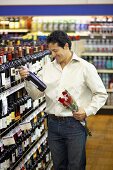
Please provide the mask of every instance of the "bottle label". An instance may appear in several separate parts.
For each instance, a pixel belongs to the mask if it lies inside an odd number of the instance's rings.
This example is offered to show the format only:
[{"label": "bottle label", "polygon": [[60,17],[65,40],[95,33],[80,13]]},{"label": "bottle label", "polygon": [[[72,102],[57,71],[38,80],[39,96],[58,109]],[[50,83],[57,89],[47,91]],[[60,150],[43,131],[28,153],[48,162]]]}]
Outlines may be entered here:
[{"label": "bottle label", "polygon": [[15,69],[15,79],[16,81],[20,79],[20,75],[18,69]]},{"label": "bottle label", "polygon": [[2,98],[2,106],[3,114],[6,115],[7,113],[7,111],[8,105],[6,96],[4,94],[4,98]]},{"label": "bottle label", "polygon": [[7,127],[11,122],[11,118],[9,114],[7,117]]},{"label": "bottle label", "polygon": [[24,110],[23,109],[23,105],[21,105],[20,108],[20,114],[22,114]]},{"label": "bottle label", "polygon": [[37,156],[36,151],[33,155],[33,157],[35,160]]},{"label": "bottle label", "polygon": [[6,85],[5,73],[1,73],[2,81],[2,85]]},{"label": "bottle label", "polygon": [[12,153],[12,163],[15,163],[16,159],[16,157],[15,153]]},{"label": "bottle label", "polygon": [[5,81],[6,81],[5,87],[6,89],[12,86],[11,85],[10,77],[8,77],[8,79],[7,77]]},{"label": "bottle label", "polygon": [[11,112],[11,119],[14,120],[15,120],[15,112]]},{"label": "bottle label", "polygon": [[15,68],[11,68],[11,76],[15,76]]},{"label": "bottle label", "polygon": [[46,161],[47,163],[50,159],[50,157],[49,152],[46,156]]},{"label": "bottle label", "polygon": [[42,166],[41,161],[38,165],[38,168],[41,168]]},{"label": "bottle label", "polygon": [[22,156],[23,150],[22,149],[22,145],[19,145],[18,148],[18,156]]},{"label": "bottle label", "polygon": [[15,115],[15,119],[16,121],[20,119],[20,114],[18,112],[16,117]]},{"label": "bottle label", "polygon": [[16,159],[18,156],[18,149],[16,149]]},{"label": "bottle label", "polygon": [[3,128],[2,123],[2,117],[0,120],[0,129],[2,129]]},{"label": "bottle label", "polygon": [[5,128],[7,127],[7,121],[6,117],[3,117],[2,120],[2,127]]},{"label": "bottle label", "polygon": [[29,100],[27,100],[27,104],[26,105],[28,110],[29,108]]}]

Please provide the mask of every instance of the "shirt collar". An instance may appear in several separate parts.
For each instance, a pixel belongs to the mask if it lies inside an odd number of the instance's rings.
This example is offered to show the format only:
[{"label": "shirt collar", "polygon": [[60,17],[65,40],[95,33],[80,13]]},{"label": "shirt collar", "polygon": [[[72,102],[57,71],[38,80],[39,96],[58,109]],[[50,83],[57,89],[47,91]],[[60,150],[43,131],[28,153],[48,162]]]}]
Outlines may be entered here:
[{"label": "shirt collar", "polygon": [[72,59],[72,60],[79,61],[80,61],[80,57],[79,57],[74,53],[73,52]]},{"label": "shirt collar", "polygon": [[[73,61],[78,61],[79,62],[80,61],[80,57],[79,57],[73,52],[72,51],[73,55],[72,53],[72,58],[70,62]],[[54,59],[53,63],[57,65],[56,59],[55,61]]]}]

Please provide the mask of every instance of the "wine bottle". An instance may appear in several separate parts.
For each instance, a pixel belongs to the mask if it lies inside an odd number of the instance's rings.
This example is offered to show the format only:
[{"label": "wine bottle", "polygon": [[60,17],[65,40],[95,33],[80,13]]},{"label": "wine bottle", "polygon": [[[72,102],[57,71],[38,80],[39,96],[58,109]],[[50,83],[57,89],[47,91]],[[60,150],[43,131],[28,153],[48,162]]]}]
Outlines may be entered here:
[{"label": "wine bottle", "polygon": [[43,92],[47,87],[35,74],[30,71],[29,72],[29,76],[26,78],[28,81],[32,81],[41,92]]}]

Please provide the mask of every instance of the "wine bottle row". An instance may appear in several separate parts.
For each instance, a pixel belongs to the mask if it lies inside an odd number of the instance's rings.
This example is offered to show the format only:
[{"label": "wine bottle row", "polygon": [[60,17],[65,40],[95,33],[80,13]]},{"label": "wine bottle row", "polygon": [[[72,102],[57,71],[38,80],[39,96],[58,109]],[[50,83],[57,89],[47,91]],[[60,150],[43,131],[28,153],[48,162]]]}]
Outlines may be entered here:
[{"label": "wine bottle row", "polygon": [[19,28],[23,29],[28,28],[26,29],[31,29],[31,17],[0,17],[0,29],[21,29]]},{"label": "wine bottle row", "polygon": [[[112,71],[113,67],[113,57],[111,56],[112,57],[108,56],[109,57],[102,56],[104,57],[100,56],[99,57],[97,56],[83,56],[84,59],[91,63],[98,69],[104,69],[102,70],[107,69],[111,69]],[[109,73],[110,74],[106,73],[98,73],[102,80],[107,90],[108,89],[113,89],[113,75],[111,71],[111,74]]]},{"label": "wine bottle row", "polygon": [[98,69],[113,69],[113,56],[93,56],[92,54],[88,56],[83,56],[83,58],[94,65],[96,65],[94,66]]},{"label": "wine bottle row", "polygon": [[36,32],[37,30],[43,32],[50,32],[54,30],[63,30],[69,32],[81,31],[85,31],[89,29],[92,33],[112,33],[113,31],[113,17],[111,16],[96,16],[90,17],[86,16],[78,17],[77,16],[75,17],[69,16],[71,17],[63,17],[63,18],[59,16],[55,17],[19,17],[15,16],[17,17],[0,17],[0,29],[25,29],[25,28],[32,31],[32,32]]},{"label": "wine bottle row", "polygon": [[2,98],[2,100],[0,100],[0,107],[1,111],[0,120],[0,131],[2,132],[7,128],[13,124],[14,124],[14,122],[18,121],[22,116],[23,115],[27,112],[31,110],[33,107],[33,101],[26,93],[25,89],[23,88],[10,95],[6,97]]},{"label": "wine bottle row", "polygon": [[18,70],[18,69],[21,65],[29,67],[29,70],[32,70],[32,72],[36,72],[37,73],[45,63],[45,62],[49,62],[47,61],[48,59],[47,55],[51,54],[49,50],[44,50],[46,51],[41,52],[31,55],[27,55],[27,56],[15,59],[11,57],[10,56],[10,60],[6,61],[5,63],[1,63],[0,68],[0,92],[4,92],[3,91],[18,84],[22,81],[21,80]]},{"label": "wine bottle row", "polygon": [[103,52],[109,53],[107,52],[112,53],[113,53],[113,39],[106,39],[108,38],[104,39],[97,39],[91,38],[93,39],[89,39],[85,40],[84,49],[85,47],[85,52],[98,52],[105,53]]},{"label": "wine bottle row", "polygon": [[101,73],[99,73],[99,75],[101,78],[104,84],[106,89],[113,89],[113,74]]},{"label": "wine bottle row", "polygon": [[[96,68],[100,77],[103,82],[104,85],[107,90],[108,96],[107,103],[106,101],[105,108],[107,108],[112,109],[113,101],[113,80],[113,59],[113,42],[111,38],[96,38],[92,37],[87,39],[84,41],[84,50],[82,54],[81,53],[82,58],[93,64]],[[91,23],[91,25],[89,25],[89,29],[93,36],[93,32],[94,34],[94,35],[98,33],[107,34],[111,34],[113,30],[113,25],[112,21],[107,18],[106,17],[106,21],[97,20],[97,18],[95,18]]]},{"label": "wine bottle row", "polygon": [[20,159],[23,155],[29,148],[43,133],[47,128],[46,121],[46,114],[43,114],[41,112],[39,117],[38,115],[38,121],[36,115],[31,122],[31,129],[27,130],[26,128],[23,130],[20,129],[20,126],[18,126],[13,129],[4,137],[3,138],[0,143],[0,149],[1,156],[0,163],[1,170],[3,170],[2,168],[4,167],[8,169],[14,165],[18,159]]},{"label": "wine bottle row", "polygon": [[89,31],[92,33],[105,34],[105,33],[109,34],[113,33],[113,17],[111,17],[105,16],[107,17],[99,18],[101,17],[96,17],[92,18],[92,19],[89,26]]},{"label": "wine bottle row", "polygon": [[[35,144],[38,139],[41,138],[47,129],[47,120],[46,115],[43,111],[46,105],[42,103],[45,99],[44,96],[34,101],[30,97],[27,93],[24,87],[19,88],[11,93],[6,93],[10,90],[17,87],[16,85],[20,86],[22,81],[19,76],[19,78],[17,78],[19,74],[18,69],[19,66],[26,66],[33,72],[37,73],[42,67],[46,62],[50,62],[50,59],[48,60],[50,52],[49,50],[42,50],[37,52],[33,51],[26,55],[23,52],[21,57],[20,53],[15,57],[15,51],[13,54],[12,48],[4,53],[4,46],[0,50],[1,54],[0,73],[1,86],[0,101],[0,111],[1,109],[0,118],[0,132],[1,136],[0,143],[0,170],[6,170],[15,169],[19,163],[21,164],[23,160],[23,156],[27,155],[27,151],[28,153],[32,149],[31,146]],[[48,153],[48,146],[45,145],[46,147],[39,155],[37,151],[38,157],[37,167],[39,161],[42,165],[42,163]],[[28,169],[30,163],[26,162],[26,169]],[[34,164],[31,166],[35,168],[34,166]]]},{"label": "wine bottle row", "polygon": [[25,90],[24,88],[20,90],[8,96],[8,97],[1,100],[0,101],[0,107],[1,111],[0,118],[0,134],[4,132],[5,130],[11,126],[14,128],[15,123],[20,120],[20,122],[22,118],[23,119],[27,113],[29,114],[31,110],[34,111],[35,109],[36,108],[45,100],[44,97],[42,97],[34,101],[30,98],[31,97],[27,95]]},{"label": "wine bottle row", "polygon": [[48,146],[47,137],[47,132],[45,132],[45,133],[35,146],[34,146],[27,156],[26,155],[24,159],[23,159],[22,163],[20,163],[16,169],[21,170],[43,170],[47,168],[49,163],[50,163],[51,160],[51,156],[50,151]]}]

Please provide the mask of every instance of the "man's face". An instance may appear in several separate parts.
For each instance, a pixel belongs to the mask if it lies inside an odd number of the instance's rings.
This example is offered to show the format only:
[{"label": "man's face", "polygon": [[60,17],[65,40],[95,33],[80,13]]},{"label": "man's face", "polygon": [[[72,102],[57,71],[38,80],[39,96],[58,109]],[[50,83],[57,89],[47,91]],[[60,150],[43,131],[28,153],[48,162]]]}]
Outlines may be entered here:
[{"label": "man's face", "polygon": [[49,49],[52,53],[52,55],[56,60],[58,64],[60,64],[66,60],[66,56],[67,50],[66,45],[63,47],[65,48],[63,48],[57,45],[59,44],[55,43],[49,43],[48,45]]}]

